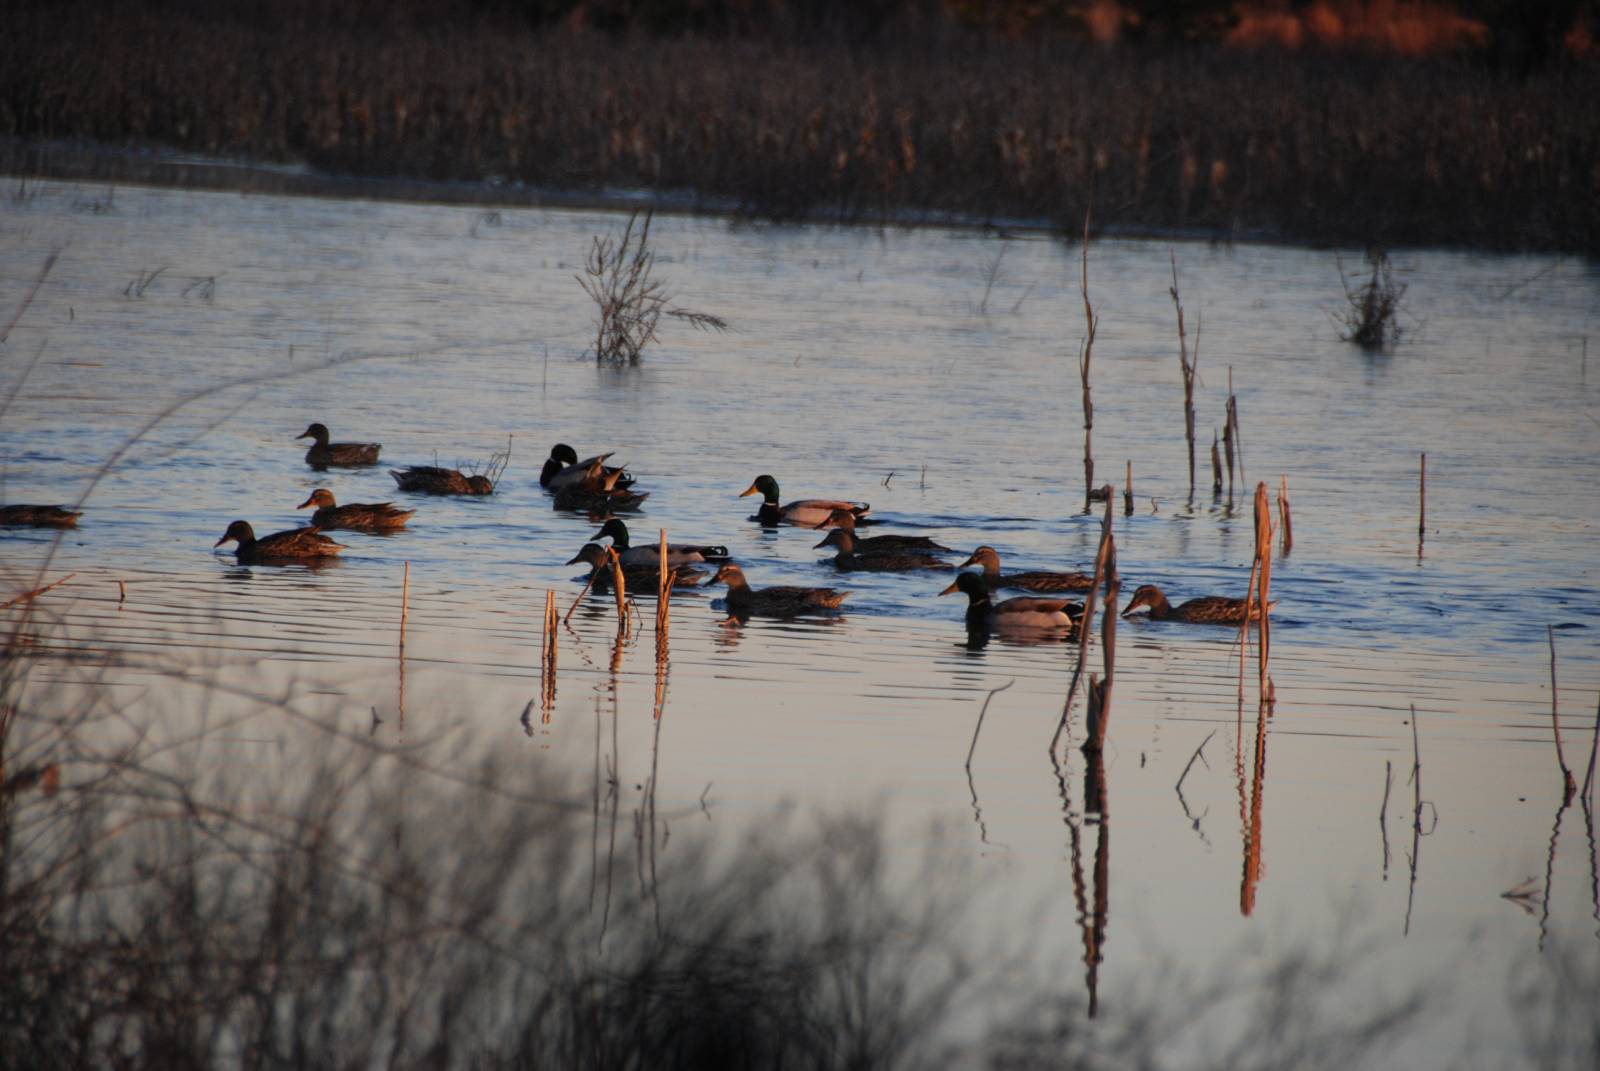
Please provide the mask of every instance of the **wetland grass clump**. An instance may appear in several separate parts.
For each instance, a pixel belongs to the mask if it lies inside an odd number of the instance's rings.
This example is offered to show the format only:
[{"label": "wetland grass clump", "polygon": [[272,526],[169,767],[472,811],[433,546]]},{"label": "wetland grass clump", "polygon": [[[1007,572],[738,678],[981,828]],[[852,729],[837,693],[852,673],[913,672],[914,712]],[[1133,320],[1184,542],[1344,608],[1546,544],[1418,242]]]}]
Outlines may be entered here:
[{"label": "wetland grass clump", "polygon": [[1342,327],[1341,338],[1368,351],[1377,351],[1398,343],[1404,334],[1404,328],[1400,322],[1401,302],[1408,286],[1395,278],[1393,268],[1386,250],[1374,247],[1366,252],[1365,257],[1370,273],[1365,282],[1355,281],[1346,273],[1342,261],[1337,261],[1346,304],[1336,318]]},{"label": "wetland grass clump", "polygon": [[620,236],[594,236],[582,274],[574,276],[595,305],[595,338],[586,354],[593,356],[597,364],[638,365],[646,346],[657,339],[657,330],[662,316],[670,316],[698,329],[721,331],[729,327],[726,321],[714,315],[672,306],[663,282],[654,277],[655,255],[649,244],[653,212],[631,212]]}]

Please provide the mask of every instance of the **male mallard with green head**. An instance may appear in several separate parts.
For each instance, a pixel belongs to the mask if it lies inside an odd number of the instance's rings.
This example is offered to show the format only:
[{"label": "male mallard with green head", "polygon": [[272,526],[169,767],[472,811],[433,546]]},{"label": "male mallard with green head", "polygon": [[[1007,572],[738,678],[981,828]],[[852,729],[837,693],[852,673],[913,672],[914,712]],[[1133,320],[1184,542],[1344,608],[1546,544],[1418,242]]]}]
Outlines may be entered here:
[{"label": "male mallard with green head", "polygon": [[354,503],[341,506],[337,504],[331,491],[325,488],[318,488],[296,509],[303,509],[313,506],[317,507],[311,518],[311,525],[319,529],[342,529],[366,531],[392,531],[403,527],[416,510],[402,510],[389,503]]},{"label": "male mallard with green head", "polygon": [[743,497],[760,493],[763,497],[763,503],[754,518],[761,524],[767,527],[786,524],[808,527],[827,527],[834,510],[844,510],[851,513],[858,520],[870,511],[870,504],[840,500],[816,499],[802,499],[780,506],[780,491],[778,483],[771,475],[764,474],[757,477],[750,487],[738,497]]},{"label": "male mallard with green head", "polygon": [[382,444],[347,442],[334,443],[329,441],[330,435],[328,428],[320,423],[312,423],[297,439],[311,438],[314,442],[305,455],[306,462],[314,467],[337,466],[356,466],[377,464]]},{"label": "male mallard with green head", "polygon": [[[607,547],[592,542],[586,544],[566,565],[584,563],[590,566],[593,577],[593,591],[610,592],[613,582]],[[659,564],[624,565],[623,570],[627,590],[634,593],[654,594],[659,583]],[[703,571],[687,564],[668,566],[675,588],[699,587],[705,575]]]},{"label": "male mallard with green head", "polygon": [[1009,574],[1001,574],[999,553],[992,547],[985,545],[978,547],[968,559],[961,563],[962,567],[976,564],[982,567],[982,577],[991,590],[1002,588],[1022,589],[1039,592],[1086,591],[1094,585],[1092,576],[1076,572],[1067,573],[1043,571],[1032,571]]},{"label": "male mallard with green head", "polygon": [[572,447],[559,442],[553,448],[541,471],[540,485],[553,493],[570,485],[597,481],[606,477],[616,477],[612,486],[616,489],[626,489],[634,483],[634,478],[620,467],[607,467],[602,463],[611,456],[610,452],[580,461]]},{"label": "male mallard with green head", "polygon": [[1025,596],[1005,599],[997,603],[992,601],[990,589],[979,573],[963,572],[951,584],[940,592],[941,596],[959,592],[969,597],[966,621],[969,632],[1008,631],[1052,631],[1073,629],[1083,612],[1083,603],[1062,599],[1050,599]]},{"label": "male mallard with green head", "polygon": [[[605,522],[601,529],[593,538],[597,540],[609,537],[624,566],[643,565],[658,567],[660,556],[660,548],[658,542],[639,546],[630,546],[630,535],[625,522],[615,517]],[[717,545],[675,544],[668,543],[667,563],[669,567],[683,564],[727,559],[730,555],[726,547]]]},{"label": "male mallard with green head", "polygon": [[306,527],[282,531],[257,539],[250,524],[242,520],[236,520],[230,524],[224,535],[214,544],[214,548],[232,541],[238,543],[235,552],[236,560],[242,564],[303,562],[327,559],[345,548],[313,527]]},{"label": "male mallard with green head", "polygon": [[[1152,620],[1235,625],[1244,621],[1247,613],[1246,599],[1217,596],[1204,596],[1191,599],[1173,607],[1160,588],[1154,585],[1143,585],[1137,589],[1121,615],[1126,618],[1142,607],[1149,607],[1148,617]],[[1269,611],[1278,604],[1275,600],[1268,604]],[[1252,620],[1256,615],[1252,606],[1250,614]]]}]

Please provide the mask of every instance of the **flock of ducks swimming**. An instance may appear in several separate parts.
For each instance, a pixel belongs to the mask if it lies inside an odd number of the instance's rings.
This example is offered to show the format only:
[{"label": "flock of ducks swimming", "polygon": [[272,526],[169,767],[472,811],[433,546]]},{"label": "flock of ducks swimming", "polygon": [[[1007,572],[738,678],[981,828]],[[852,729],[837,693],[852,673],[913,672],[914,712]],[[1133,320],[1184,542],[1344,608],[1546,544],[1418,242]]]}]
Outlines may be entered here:
[{"label": "flock of ducks swimming", "polygon": [[[763,473],[739,497],[759,494],[763,502],[752,519],[767,529],[786,526],[828,531],[815,549],[833,549],[832,565],[840,572],[909,572],[978,566],[978,571],[962,572],[939,595],[964,594],[968,599],[966,626],[973,639],[1000,632],[1071,636],[1082,616],[1083,603],[1056,595],[1089,590],[1094,578],[1081,572],[1003,572],[998,551],[982,545],[955,567],[945,555],[958,553],[927,536],[904,533],[859,535],[858,526],[872,523],[868,503],[833,499],[804,499],[783,503],[776,478]],[[611,453],[580,460],[572,447],[557,443],[540,473],[540,485],[551,495],[554,508],[604,518],[599,532],[567,563],[591,566],[590,584],[599,592],[611,591],[613,556],[630,587],[653,593],[659,580],[661,549],[657,544],[633,546],[626,523],[615,514],[637,511],[648,496],[623,467],[606,465]],[[235,543],[234,555],[240,564],[300,564],[327,559],[345,549],[327,531],[391,533],[402,529],[415,511],[386,502],[339,505],[329,488],[317,488],[297,509],[315,508],[307,525],[258,538],[247,520],[233,520],[214,547]],[[753,588],[724,545],[668,544],[665,554],[675,587],[726,584],[729,618],[743,621],[754,615],[787,617],[838,610],[850,593],[831,587],[780,586]],[[1215,596],[1196,598],[1174,606],[1156,585],[1137,588],[1122,615],[1147,607],[1151,620],[1237,625],[1246,615],[1245,600]],[[400,491],[438,495],[488,495],[496,489],[491,477],[431,465],[390,470]],[[378,465],[380,443],[332,442],[327,427],[314,422],[297,438],[313,440],[304,460],[316,469]],[[0,507],[0,526],[74,527],[81,513],[58,506],[13,505]],[[1022,590],[1031,594],[995,600],[1000,590]],[[700,564],[717,565],[708,582]]]}]

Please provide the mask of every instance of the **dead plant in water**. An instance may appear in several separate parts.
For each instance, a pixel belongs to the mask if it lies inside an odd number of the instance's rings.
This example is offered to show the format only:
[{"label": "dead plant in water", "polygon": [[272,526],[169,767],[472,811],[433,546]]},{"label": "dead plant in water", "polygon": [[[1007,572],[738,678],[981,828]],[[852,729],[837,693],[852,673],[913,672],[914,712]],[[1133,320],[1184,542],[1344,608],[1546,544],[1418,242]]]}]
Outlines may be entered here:
[{"label": "dead plant in water", "polygon": [[1348,307],[1337,314],[1336,319],[1344,329],[1341,338],[1369,350],[1378,350],[1399,341],[1403,333],[1399,318],[1401,300],[1407,288],[1406,284],[1396,281],[1387,252],[1374,246],[1364,255],[1371,272],[1367,281],[1354,283],[1343,267],[1342,261],[1336,258]]},{"label": "dead plant in water", "polygon": [[574,276],[596,305],[596,337],[591,349],[597,363],[637,365],[647,344],[657,339],[657,329],[662,315],[677,318],[698,329],[722,331],[729,327],[726,321],[714,315],[672,306],[663,282],[653,278],[654,254],[648,243],[653,213],[646,212],[641,224],[637,210],[631,214],[620,238],[595,236],[582,275]]}]

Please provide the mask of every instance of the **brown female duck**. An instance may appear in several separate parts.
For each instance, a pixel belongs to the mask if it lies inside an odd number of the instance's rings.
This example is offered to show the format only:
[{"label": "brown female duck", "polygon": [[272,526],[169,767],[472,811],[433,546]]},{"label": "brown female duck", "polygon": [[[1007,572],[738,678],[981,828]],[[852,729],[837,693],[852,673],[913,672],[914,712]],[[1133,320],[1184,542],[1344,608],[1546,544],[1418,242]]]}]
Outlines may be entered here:
[{"label": "brown female duck", "polygon": [[1083,591],[1093,586],[1092,576],[1076,572],[1065,573],[1044,571],[1032,571],[1002,575],[999,554],[993,547],[985,545],[977,548],[960,566],[980,565],[983,571],[981,575],[990,589],[1010,588],[1042,592]]},{"label": "brown female duck", "polygon": [[[1141,607],[1149,607],[1148,617],[1153,620],[1191,623],[1238,624],[1245,620],[1247,611],[1245,599],[1216,596],[1203,596],[1188,600],[1176,606],[1172,606],[1162,591],[1156,585],[1143,585],[1137,589],[1122,613],[1122,617],[1128,617]],[[1269,611],[1278,604],[1274,601],[1268,604]],[[1250,612],[1252,620],[1258,614]]]},{"label": "brown female duck", "polygon": [[625,490],[620,478],[625,474],[619,469],[605,470],[597,479],[569,483],[554,492],[553,507],[558,510],[603,515],[615,512],[636,512],[650,493]]},{"label": "brown female duck", "polygon": [[33,527],[66,528],[76,527],[81,511],[74,511],[58,505],[41,505],[17,504],[0,507],[0,527]]},{"label": "brown female duck", "polygon": [[778,586],[759,589],[752,589],[737,563],[723,563],[709,583],[726,583],[728,587],[726,602],[731,615],[742,618],[754,615],[786,617],[837,609],[850,594],[831,588],[812,588],[793,586]]},{"label": "brown female duck", "polygon": [[401,490],[440,495],[488,495],[494,492],[495,484],[485,475],[464,475],[460,471],[432,466],[411,466],[403,470],[391,470],[391,474]]},{"label": "brown female duck", "polygon": [[250,524],[242,520],[236,520],[230,524],[224,535],[213,545],[217,548],[230,541],[237,541],[236,559],[240,564],[307,561],[325,559],[337,554],[343,547],[311,526],[279,532],[257,539]]},{"label": "brown female duck", "polygon": [[944,546],[927,536],[904,534],[890,534],[867,536],[856,535],[856,515],[849,510],[835,509],[824,522],[813,526],[817,528],[834,527],[848,531],[854,536],[857,554],[875,554],[890,551],[925,551],[953,553],[952,549]]},{"label": "brown female duck", "polygon": [[369,531],[392,531],[403,527],[416,510],[402,510],[389,503],[357,503],[340,506],[329,489],[318,488],[296,509],[303,509],[313,506],[317,507],[311,519],[311,526],[321,529],[343,529]]},{"label": "brown female duck", "polygon": [[306,462],[315,467],[372,465],[377,463],[382,444],[375,443],[329,442],[330,434],[326,426],[320,423],[312,423],[297,439],[311,438],[314,442],[305,455]]},{"label": "brown female duck", "polygon": [[815,545],[815,549],[833,546],[839,548],[833,562],[836,567],[845,571],[905,571],[917,569],[949,569],[948,562],[929,554],[909,551],[888,551],[870,554],[858,554],[856,540],[851,531],[841,528],[835,528],[820,543]]}]

